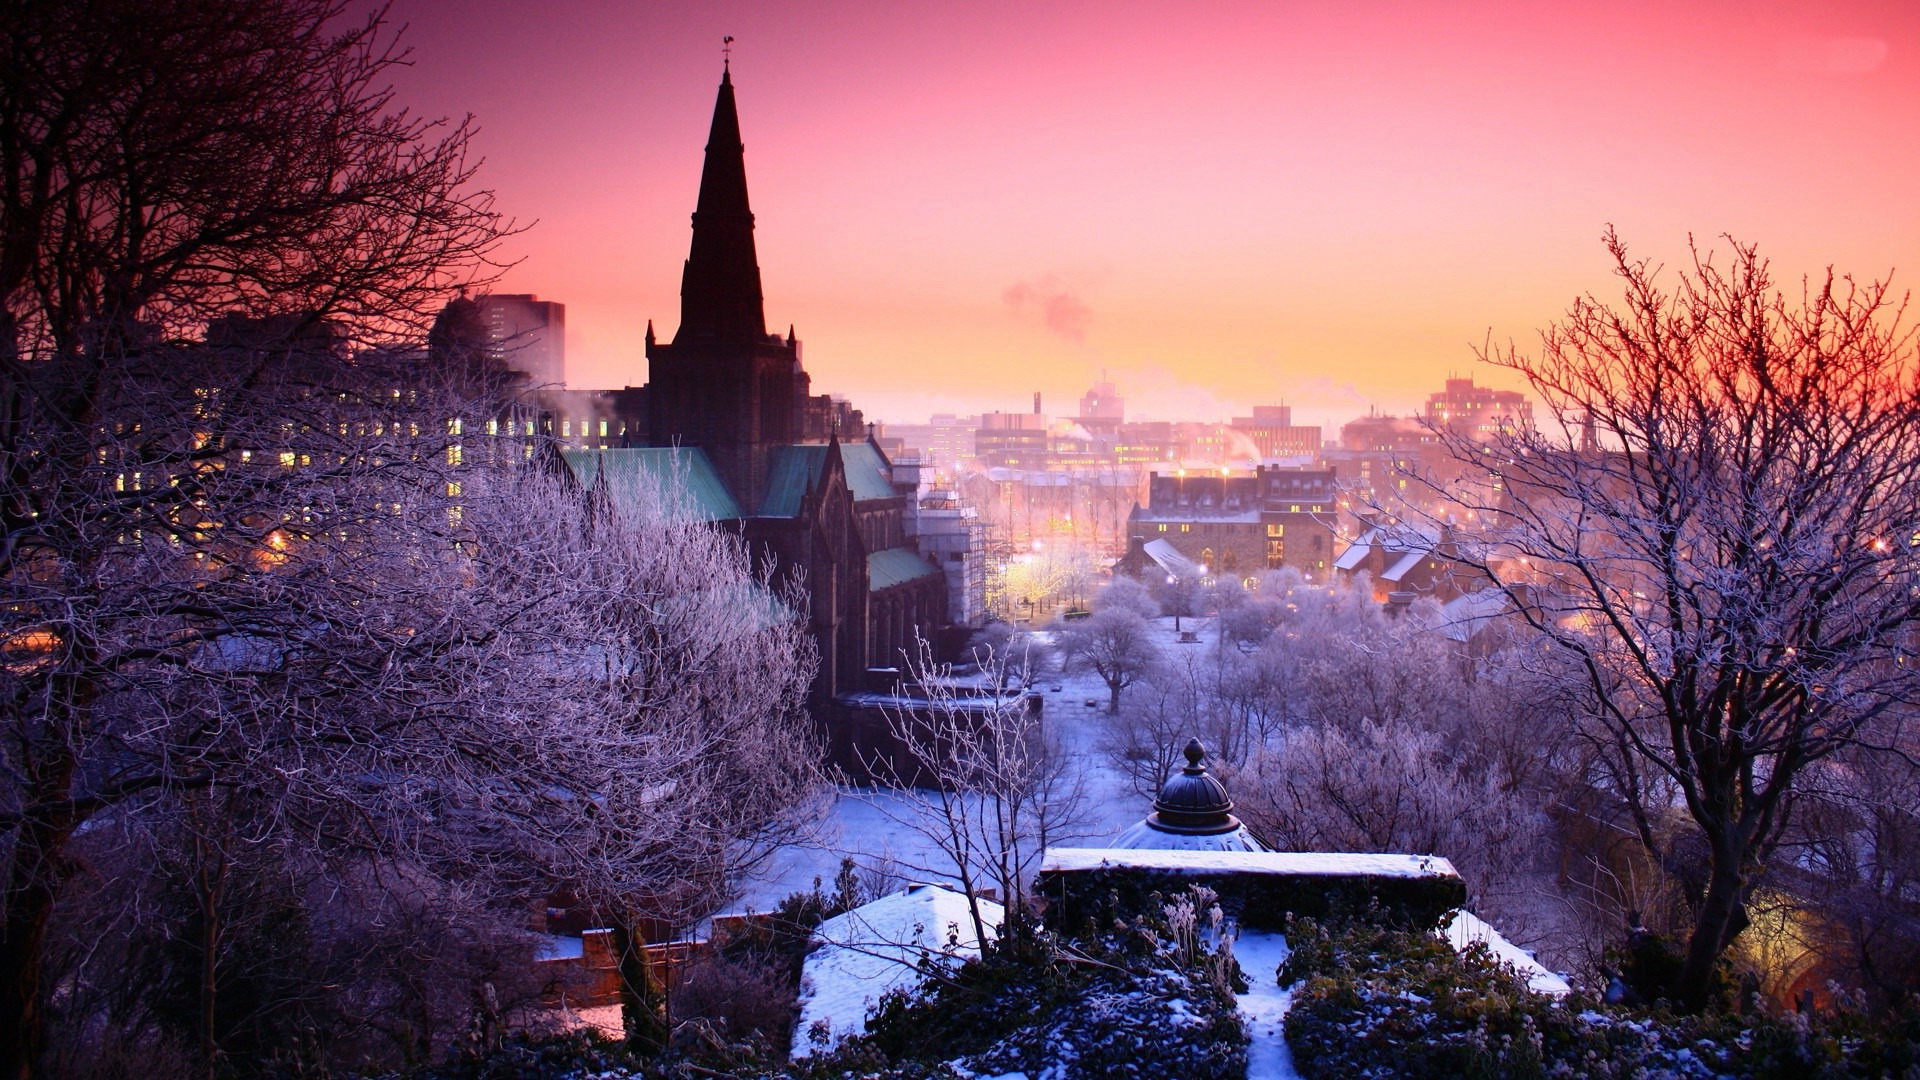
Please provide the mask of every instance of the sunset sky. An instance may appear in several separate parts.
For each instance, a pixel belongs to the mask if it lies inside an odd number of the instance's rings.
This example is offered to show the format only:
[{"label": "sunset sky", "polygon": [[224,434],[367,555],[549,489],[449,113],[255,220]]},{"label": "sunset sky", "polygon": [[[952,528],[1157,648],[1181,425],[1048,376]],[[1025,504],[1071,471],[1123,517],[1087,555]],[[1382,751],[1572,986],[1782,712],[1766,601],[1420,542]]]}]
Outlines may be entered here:
[{"label": "sunset sky", "polygon": [[769,328],[796,324],[816,390],[847,394],[874,419],[921,423],[931,411],[1025,410],[1040,390],[1051,414],[1066,414],[1104,368],[1128,399],[1130,417],[1219,419],[1253,404],[1288,402],[1309,423],[1413,408],[1451,372],[1508,386],[1471,352],[1489,333],[1526,342],[1580,291],[1615,294],[1598,237],[1610,222],[1636,252],[1677,268],[1690,236],[1758,242],[1787,282],[1825,267],[1912,284],[1920,229],[1920,3],[1127,3],[671,3],[394,0],[416,54],[400,95],[426,114],[476,114],[484,179],[504,211],[534,226],[508,248],[520,261],[500,287],[567,304],[569,384],[587,389],[643,383],[646,320],[670,336],[724,36],[730,34]]}]

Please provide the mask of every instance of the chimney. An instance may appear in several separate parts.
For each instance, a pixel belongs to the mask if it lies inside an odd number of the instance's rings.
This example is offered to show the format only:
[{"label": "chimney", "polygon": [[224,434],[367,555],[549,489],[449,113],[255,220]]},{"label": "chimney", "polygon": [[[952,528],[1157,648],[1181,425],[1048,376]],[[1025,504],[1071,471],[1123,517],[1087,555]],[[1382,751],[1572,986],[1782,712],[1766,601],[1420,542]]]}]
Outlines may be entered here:
[{"label": "chimney", "polygon": [[1035,391],[1034,396],[1033,414],[1037,416],[1041,414],[1042,410],[1041,393]]}]

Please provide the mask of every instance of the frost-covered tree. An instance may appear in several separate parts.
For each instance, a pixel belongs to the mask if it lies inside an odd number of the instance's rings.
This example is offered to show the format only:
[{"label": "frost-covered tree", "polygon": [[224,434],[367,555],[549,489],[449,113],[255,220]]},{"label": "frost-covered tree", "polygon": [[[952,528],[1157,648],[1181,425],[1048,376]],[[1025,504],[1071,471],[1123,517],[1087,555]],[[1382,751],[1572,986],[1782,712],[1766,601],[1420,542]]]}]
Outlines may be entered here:
[{"label": "frost-covered tree", "polygon": [[1091,607],[1094,611],[1119,610],[1131,611],[1146,619],[1157,618],[1161,613],[1159,603],[1148,588],[1136,579],[1125,576],[1117,576],[1094,596]]},{"label": "frost-covered tree", "polygon": [[[507,435],[492,373],[419,360],[428,320],[460,283],[485,286],[505,224],[474,182],[467,127],[410,116],[388,88],[405,55],[379,11],[351,18],[338,0],[103,0],[10,5],[0,24],[0,789],[0,1077],[35,1070],[52,1017],[86,1040],[123,1018],[134,1037],[196,1047],[202,1069],[223,1055],[237,962],[219,927],[263,926],[261,903],[307,926],[259,936],[291,949],[367,912],[444,899],[450,910],[519,910],[556,882],[672,917],[711,897],[815,778],[797,699],[812,660],[735,543],[667,515],[589,515],[583,500],[522,465],[528,446]],[[49,942],[84,890],[120,887],[92,871],[145,853],[175,875],[113,910],[134,935],[167,940],[169,1000],[192,1003],[158,1033],[148,985],[120,979],[116,1014],[94,1012],[88,979],[115,974]],[[359,994],[367,985],[329,976],[301,993]],[[392,906],[360,889],[408,894]]]},{"label": "frost-covered tree", "polygon": [[[1609,231],[1605,241],[1625,293],[1615,306],[1584,296],[1543,336],[1538,351],[1492,348],[1482,358],[1525,377],[1551,421],[1543,434],[1519,433],[1480,444],[1451,433],[1440,436],[1470,474],[1447,494],[1488,524],[1481,535],[1464,537],[1463,556],[1509,595],[1532,628],[1577,661],[1609,730],[1625,750],[1623,778],[1638,834],[1651,854],[1672,865],[1657,819],[1684,812],[1704,848],[1691,890],[1692,932],[1673,994],[1692,1008],[1705,1004],[1716,963],[1748,923],[1747,906],[1792,818],[1805,771],[1846,748],[1888,745],[1898,718],[1920,699],[1920,363],[1900,298],[1883,282],[1864,284],[1828,274],[1785,296],[1753,246],[1735,244],[1725,263],[1700,250],[1669,285]],[[1678,794],[1678,807],[1644,796],[1667,784]],[[1640,773],[1664,785],[1636,785]]]},{"label": "frost-covered tree", "polygon": [[1499,774],[1457,753],[1442,732],[1402,721],[1367,721],[1352,729],[1313,725],[1291,728],[1231,774],[1238,812],[1257,836],[1280,849],[1308,851],[1377,851],[1440,855],[1455,862],[1478,902],[1492,893],[1508,892],[1529,870],[1543,843],[1545,820],[1539,795],[1508,790]]},{"label": "frost-covered tree", "polygon": [[1046,848],[1074,838],[1085,808],[1083,777],[1046,721],[1037,698],[1007,687],[1018,680],[996,669],[1025,663],[1019,654],[982,654],[983,686],[956,680],[950,666],[938,663],[924,640],[908,672],[917,697],[901,699],[885,709],[891,752],[871,755],[866,770],[893,796],[877,804],[885,816],[928,839],[941,861],[907,868],[949,880],[967,897],[976,940],[986,941],[999,929],[987,923],[979,900],[988,889],[998,893],[1005,907],[1008,933],[1023,933],[1034,925],[1028,890]]},{"label": "frost-covered tree", "polygon": [[1111,714],[1119,710],[1123,691],[1148,675],[1161,660],[1161,654],[1152,632],[1153,624],[1131,607],[1113,606],[1096,611],[1091,617],[1060,625],[1057,637],[1064,663],[1068,668],[1097,674],[1108,687],[1110,694],[1107,711]]}]

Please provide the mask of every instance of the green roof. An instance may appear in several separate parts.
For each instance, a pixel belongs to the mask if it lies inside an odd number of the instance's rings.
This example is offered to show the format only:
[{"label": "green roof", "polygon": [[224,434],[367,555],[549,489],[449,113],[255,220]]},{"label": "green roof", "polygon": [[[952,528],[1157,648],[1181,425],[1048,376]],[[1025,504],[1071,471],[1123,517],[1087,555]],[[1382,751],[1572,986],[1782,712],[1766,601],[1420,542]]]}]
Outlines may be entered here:
[{"label": "green roof", "polygon": [[890,548],[868,555],[869,591],[874,592],[920,578],[940,574],[939,570],[908,548]]},{"label": "green roof", "polygon": [[891,498],[898,496],[888,478],[887,463],[878,450],[867,441],[841,443],[841,451],[849,485],[855,501]]},{"label": "green roof", "polygon": [[[760,508],[760,517],[792,517],[798,514],[806,492],[816,484],[823,471],[829,444],[796,444],[780,448],[770,470],[767,494]],[[856,502],[896,497],[897,493],[888,480],[885,460],[870,443],[840,443],[841,457],[849,489]]]},{"label": "green roof", "polygon": [[691,447],[654,447],[595,450],[568,449],[561,454],[583,487],[591,488],[603,472],[609,495],[616,506],[630,505],[644,492],[662,488],[681,492],[684,508],[697,520],[713,522],[739,519],[744,516],[702,449]]},{"label": "green roof", "polygon": [[769,474],[768,489],[760,510],[760,517],[792,517],[798,514],[805,493],[819,474],[824,463],[827,445],[794,445],[781,448],[775,457]]}]

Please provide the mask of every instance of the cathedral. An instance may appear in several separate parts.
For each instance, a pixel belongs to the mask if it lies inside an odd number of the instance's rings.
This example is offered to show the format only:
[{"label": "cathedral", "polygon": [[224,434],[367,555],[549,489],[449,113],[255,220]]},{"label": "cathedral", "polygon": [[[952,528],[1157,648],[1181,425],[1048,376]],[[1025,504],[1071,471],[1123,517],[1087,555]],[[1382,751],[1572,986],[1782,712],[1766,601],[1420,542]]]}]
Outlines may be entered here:
[{"label": "cathedral", "polygon": [[720,83],[683,272],[680,321],[670,340],[659,340],[649,322],[646,346],[650,382],[628,398],[636,415],[623,430],[639,434],[642,446],[566,450],[566,459],[584,485],[632,471],[678,473],[700,515],[745,536],[757,558],[770,558],[778,578],[797,573],[809,600],[806,616],[820,659],[808,707],[829,735],[834,760],[856,765],[858,751],[848,718],[862,709],[864,695],[892,691],[918,637],[934,641],[948,626],[948,575],[921,556],[912,536],[918,485],[917,470],[896,469],[842,403],[812,395],[797,335],[767,332],[734,88],[728,71]]}]

